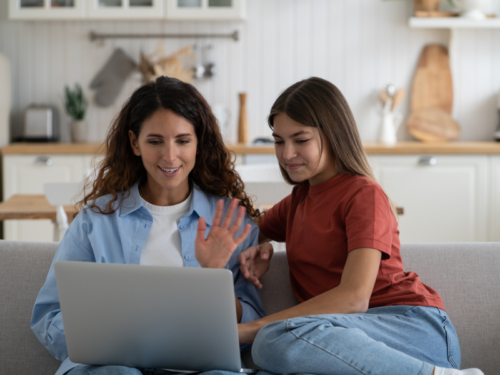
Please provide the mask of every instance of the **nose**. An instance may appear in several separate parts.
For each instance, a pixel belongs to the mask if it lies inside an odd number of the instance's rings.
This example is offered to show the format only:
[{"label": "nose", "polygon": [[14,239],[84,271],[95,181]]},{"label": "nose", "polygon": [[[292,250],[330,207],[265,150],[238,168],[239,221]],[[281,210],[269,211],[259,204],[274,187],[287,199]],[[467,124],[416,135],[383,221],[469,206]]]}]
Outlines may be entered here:
[{"label": "nose", "polygon": [[168,162],[172,162],[176,160],[177,155],[177,151],[175,146],[170,144],[165,144],[164,148],[163,149],[163,160],[167,161]]},{"label": "nose", "polygon": [[283,155],[282,155],[284,160],[290,160],[294,158],[297,154],[296,151],[292,142],[285,142],[283,149]]}]

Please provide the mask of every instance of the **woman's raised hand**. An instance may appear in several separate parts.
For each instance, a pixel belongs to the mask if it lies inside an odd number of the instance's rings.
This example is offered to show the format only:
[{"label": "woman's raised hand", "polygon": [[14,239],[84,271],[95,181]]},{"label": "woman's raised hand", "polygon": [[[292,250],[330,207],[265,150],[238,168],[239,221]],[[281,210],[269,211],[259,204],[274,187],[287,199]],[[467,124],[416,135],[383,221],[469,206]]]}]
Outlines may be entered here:
[{"label": "woman's raised hand", "polygon": [[268,270],[270,266],[270,261],[274,251],[273,246],[269,243],[264,243],[259,245],[253,246],[239,254],[238,258],[240,262],[240,270],[245,278],[247,279],[258,288],[262,290],[262,285],[259,280]]},{"label": "woman's raised hand", "polygon": [[[206,239],[205,240],[206,222],[204,218],[200,217],[198,221],[197,234],[195,242],[195,257],[203,268],[224,268],[233,253],[239,245],[243,242],[250,232],[251,224],[246,224],[241,234],[237,237],[235,237],[242,224],[246,211],[245,207],[238,207],[239,199],[233,199],[230,204],[225,217],[223,218],[224,200],[218,200],[212,226]],[[230,224],[237,209],[236,219],[232,225]]]}]

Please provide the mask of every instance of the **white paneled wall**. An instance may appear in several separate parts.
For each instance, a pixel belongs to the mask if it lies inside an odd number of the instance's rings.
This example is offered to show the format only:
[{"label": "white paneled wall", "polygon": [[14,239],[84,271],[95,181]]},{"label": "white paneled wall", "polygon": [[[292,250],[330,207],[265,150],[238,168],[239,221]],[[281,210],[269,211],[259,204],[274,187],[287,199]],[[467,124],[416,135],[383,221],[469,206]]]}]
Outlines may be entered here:
[{"label": "white paneled wall", "polygon": [[[449,30],[409,29],[407,22],[412,10],[411,1],[351,0],[247,0],[247,22],[88,21],[54,22],[6,22],[6,0],[0,0],[0,50],[10,58],[13,70],[13,135],[19,134],[23,111],[30,103],[52,103],[58,105],[62,113],[63,86],[80,82],[89,96],[93,94],[88,86],[93,77],[107,60],[114,48],[121,47],[138,62],[140,50],[151,53],[159,42],[154,40],[109,40],[102,46],[89,42],[88,35],[91,30],[104,33],[189,33],[208,32],[227,33],[239,29],[242,38],[238,42],[217,39],[208,41],[214,45],[213,56],[220,73],[210,81],[194,81],[196,85],[211,104],[224,104],[232,110],[230,139],[234,140],[238,113],[238,92],[245,91],[248,95],[248,110],[251,138],[271,135],[265,120],[273,101],[287,87],[297,81],[314,75],[330,80],[342,90],[353,109],[363,140],[375,141],[378,122],[376,91],[389,82],[410,90],[413,75],[422,46],[429,43],[449,43]],[[490,141],[497,122],[496,96],[500,88],[500,30],[458,30],[455,35],[455,59],[452,64],[455,89],[454,115],[463,128],[462,140]],[[125,100],[140,83],[140,75],[134,74],[126,83],[120,96],[113,107],[101,108],[92,103],[87,118],[91,125],[91,141],[102,141],[112,120]],[[197,41],[182,39],[167,39],[162,42],[167,52],[172,52]],[[399,140],[410,140],[410,136],[402,126],[399,133]],[[409,102],[408,96],[400,109],[408,116]],[[68,140],[68,130],[63,127],[63,139]]]}]

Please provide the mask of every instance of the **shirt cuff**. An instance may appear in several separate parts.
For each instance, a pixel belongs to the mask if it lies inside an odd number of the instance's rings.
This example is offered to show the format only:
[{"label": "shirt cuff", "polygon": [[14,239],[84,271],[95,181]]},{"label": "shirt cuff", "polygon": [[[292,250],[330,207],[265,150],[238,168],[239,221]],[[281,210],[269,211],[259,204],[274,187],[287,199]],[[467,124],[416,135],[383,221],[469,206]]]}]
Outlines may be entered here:
[{"label": "shirt cuff", "polygon": [[356,249],[363,248],[372,248],[381,251],[383,254],[383,259],[388,259],[391,255],[391,245],[389,245],[376,239],[366,238],[359,238],[361,239],[356,239],[348,241],[348,252]]},{"label": "shirt cuff", "polygon": [[242,309],[242,314],[240,323],[247,323],[261,318],[261,317],[253,307],[245,302],[244,302],[240,300],[241,305]]}]

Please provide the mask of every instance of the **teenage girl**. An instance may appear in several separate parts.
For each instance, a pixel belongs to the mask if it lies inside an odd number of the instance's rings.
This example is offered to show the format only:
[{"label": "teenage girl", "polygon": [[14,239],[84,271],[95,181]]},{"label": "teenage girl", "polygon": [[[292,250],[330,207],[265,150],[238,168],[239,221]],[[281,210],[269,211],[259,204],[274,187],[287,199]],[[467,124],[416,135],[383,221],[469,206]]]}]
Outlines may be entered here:
[{"label": "teenage girl", "polygon": [[[189,267],[227,268],[233,271],[237,317],[241,324],[264,316],[259,290],[241,275],[237,255],[243,250],[257,243],[258,229],[251,218],[259,215],[244,192],[242,183],[234,168],[229,151],[225,147],[215,118],[205,100],[193,86],[171,78],[162,77],[137,89],[122,109],[112,126],[106,140],[107,150],[95,180],[81,203],[84,207],[71,224],[59,246],[54,261],[66,260],[111,263]],[[119,366],[90,366],[73,363],[69,361],[54,272],[52,263],[47,279],[36,300],[32,316],[31,327],[40,341],[62,364],[56,374],[85,375],[102,375],[117,374],[132,375],[165,373],[161,370],[138,369]]]},{"label": "teenage girl", "polygon": [[[292,85],[280,95],[272,107],[268,122],[275,140],[275,150],[284,179],[295,186],[292,193],[263,215],[259,224],[259,243],[271,240],[285,242],[290,272],[291,286],[299,304],[287,310],[239,326],[240,343],[253,343],[252,353],[255,363],[265,370],[272,373],[403,375],[483,375],[478,369],[460,370],[460,350],[456,332],[445,311],[441,298],[437,292],[421,282],[416,272],[404,272],[400,249],[398,224],[395,207],[375,180],[364,151],[351,110],[341,92],[331,83],[319,78],[311,78]],[[240,254],[241,270],[256,286],[262,287],[258,279],[267,271],[272,251],[270,243],[251,248]]]}]

